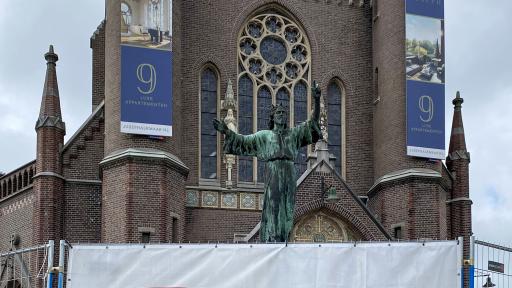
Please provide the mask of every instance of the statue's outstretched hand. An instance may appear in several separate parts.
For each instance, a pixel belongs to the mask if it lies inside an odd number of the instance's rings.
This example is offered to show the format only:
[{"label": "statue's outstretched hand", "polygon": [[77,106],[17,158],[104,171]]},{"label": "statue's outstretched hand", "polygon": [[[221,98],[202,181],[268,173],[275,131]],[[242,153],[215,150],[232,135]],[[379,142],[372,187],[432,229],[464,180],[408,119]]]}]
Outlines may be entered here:
[{"label": "statue's outstretched hand", "polygon": [[224,121],[224,119],[219,120],[217,119],[213,119],[213,125],[216,130],[222,134],[226,134],[226,133],[228,130],[229,129]]},{"label": "statue's outstretched hand", "polygon": [[317,82],[315,81],[313,81],[313,84],[311,88],[312,95],[315,100],[315,101],[319,101],[320,99],[321,94],[321,90]]}]

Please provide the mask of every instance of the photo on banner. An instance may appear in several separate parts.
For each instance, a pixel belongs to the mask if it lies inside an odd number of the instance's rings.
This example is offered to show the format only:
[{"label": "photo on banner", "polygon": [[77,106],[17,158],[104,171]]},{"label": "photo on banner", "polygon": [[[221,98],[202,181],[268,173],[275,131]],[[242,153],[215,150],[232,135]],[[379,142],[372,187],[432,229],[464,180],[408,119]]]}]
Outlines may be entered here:
[{"label": "photo on banner", "polygon": [[121,100],[121,132],[125,133],[158,136],[172,136],[172,57],[172,0],[123,0],[121,4]]},{"label": "photo on banner", "polygon": [[405,51],[406,79],[407,119],[407,155],[432,159],[445,159],[445,107],[444,103],[445,95],[445,51],[444,12],[444,0],[406,0],[406,28]]}]

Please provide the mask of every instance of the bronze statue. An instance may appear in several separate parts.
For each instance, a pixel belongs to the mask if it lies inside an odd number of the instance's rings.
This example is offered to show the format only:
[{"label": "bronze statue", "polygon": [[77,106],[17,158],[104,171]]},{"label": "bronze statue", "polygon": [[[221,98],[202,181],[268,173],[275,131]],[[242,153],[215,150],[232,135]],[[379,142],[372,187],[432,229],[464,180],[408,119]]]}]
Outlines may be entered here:
[{"label": "bronze statue", "polygon": [[225,135],[224,153],[245,156],[255,156],[262,161],[266,161],[267,170],[265,182],[263,207],[260,232],[260,241],[265,242],[286,242],[293,225],[297,176],[294,161],[298,153],[299,148],[316,142],[323,137],[319,126],[320,105],[320,97],[321,91],[315,81],[311,89],[314,100],[313,118],[292,128],[288,128],[287,110],[279,104],[272,107],[268,130],[262,130],[250,135],[239,135],[228,128],[223,119],[220,121],[214,118],[213,123],[216,130]]}]

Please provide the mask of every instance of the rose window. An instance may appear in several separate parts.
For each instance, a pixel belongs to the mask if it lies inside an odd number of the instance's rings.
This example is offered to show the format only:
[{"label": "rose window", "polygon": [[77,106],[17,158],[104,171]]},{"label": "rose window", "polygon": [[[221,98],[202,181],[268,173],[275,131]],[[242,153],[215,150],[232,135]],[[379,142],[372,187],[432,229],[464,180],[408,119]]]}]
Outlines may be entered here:
[{"label": "rose window", "polygon": [[[288,109],[289,123],[291,127],[307,119],[309,92],[311,72],[311,56],[309,42],[304,31],[298,24],[282,14],[274,12],[261,14],[251,18],[242,26],[238,41],[238,64],[239,110],[245,113],[239,115],[239,131],[244,131],[245,134],[268,128],[268,121],[271,104],[280,103]],[[263,162],[251,157],[239,157],[239,181],[246,182],[262,182],[265,167]],[[299,174],[305,170],[306,166],[307,151],[305,146],[299,154],[296,165]]]}]

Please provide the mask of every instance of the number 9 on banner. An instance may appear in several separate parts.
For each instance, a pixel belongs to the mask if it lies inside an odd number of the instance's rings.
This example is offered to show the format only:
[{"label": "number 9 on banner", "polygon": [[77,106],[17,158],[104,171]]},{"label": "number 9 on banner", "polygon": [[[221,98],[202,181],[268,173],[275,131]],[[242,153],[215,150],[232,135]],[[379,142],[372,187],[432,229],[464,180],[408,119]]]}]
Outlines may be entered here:
[{"label": "number 9 on banner", "polygon": [[147,95],[153,93],[156,87],[156,70],[154,66],[150,64],[144,63],[146,64],[142,64],[138,65],[136,73],[137,73],[137,79],[142,83],[147,85],[146,89],[142,89],[139,85],[137,88],[140,93]]},{"label": "number 9 on banner", "polygon": [[421,122],[422,121],[426,123],[430,122],[433,118],[434,114],[434,105],[433,100],[431,96],[424,95],[419,98],[419,103],[418,103],[420,111],[426,114],[427,115],[420,115]]}]

